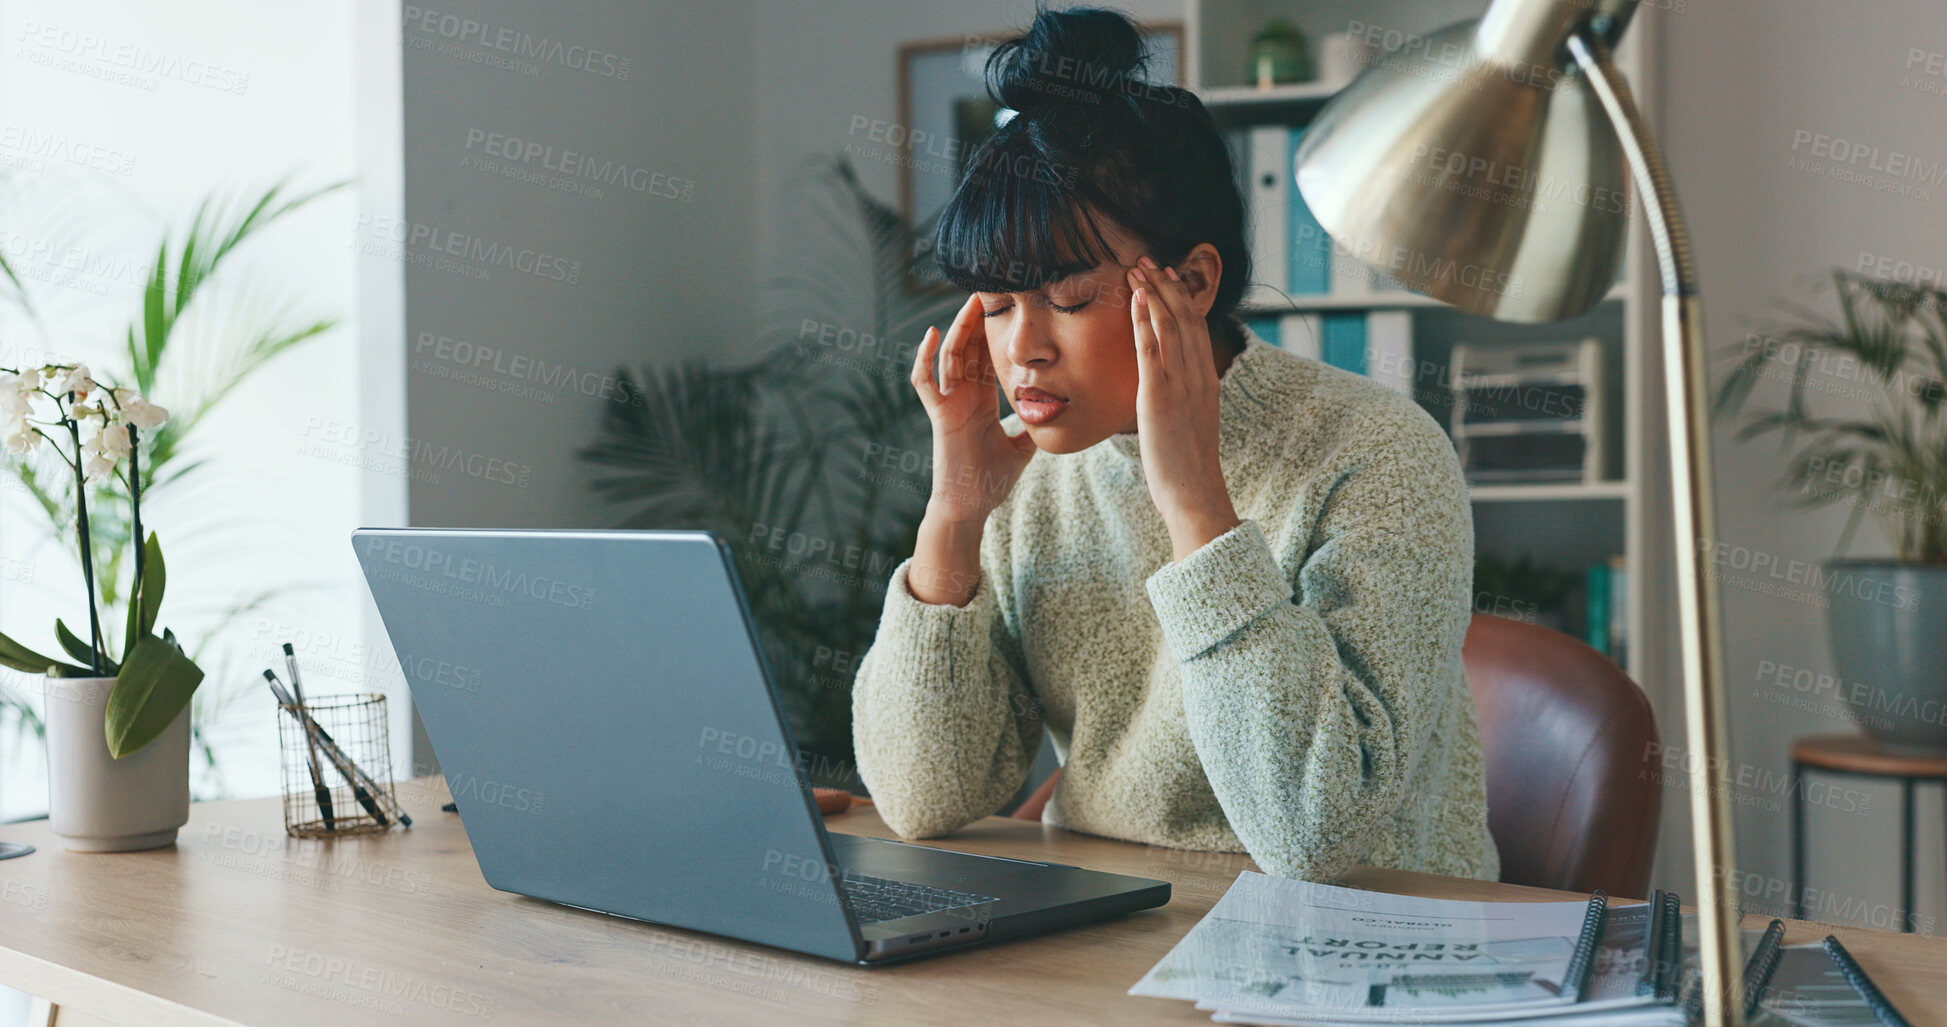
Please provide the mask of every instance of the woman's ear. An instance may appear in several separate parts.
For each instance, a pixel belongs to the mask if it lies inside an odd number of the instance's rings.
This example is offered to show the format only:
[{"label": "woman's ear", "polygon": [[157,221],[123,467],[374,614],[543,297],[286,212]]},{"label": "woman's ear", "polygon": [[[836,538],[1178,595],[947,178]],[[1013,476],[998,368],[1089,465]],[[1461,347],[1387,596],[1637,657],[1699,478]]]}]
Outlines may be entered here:
[{"label": "woman's ear", "polygon": [[1199,243],[1175,266],[1188,289],[1195,308],[1200,315],[1208,316],[1215,303],[1223,269],[1219,251],[1210,243]]}]

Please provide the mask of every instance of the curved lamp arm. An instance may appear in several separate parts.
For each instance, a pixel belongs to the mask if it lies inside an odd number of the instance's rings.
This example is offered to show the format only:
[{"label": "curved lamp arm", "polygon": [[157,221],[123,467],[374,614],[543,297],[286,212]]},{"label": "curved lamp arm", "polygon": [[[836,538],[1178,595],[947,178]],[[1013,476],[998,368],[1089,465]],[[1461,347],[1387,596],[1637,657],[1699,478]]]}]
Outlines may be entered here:
[{"label": "curved lamp arm", "polygon": [[1724,667],[1718,582],[1703,570],[1702,553],[1714,533],[1707,367],[1695,259],[1663,159],[1601,34],[1590,32],[1571,35],[1566,44],[1616,130],[1639,193],[1662,281],[1662,324],[1670,430],[1670,446],[1687,738],[1691,759],[1691,791],[1705,1022],[1714,1025],[1741,1025],[1749,1009],[1742,977],[1742,933],[1734,882],[1735,848],[1730,805],[1713,776],[1728,755],[1728,707],[1723,689]]}]

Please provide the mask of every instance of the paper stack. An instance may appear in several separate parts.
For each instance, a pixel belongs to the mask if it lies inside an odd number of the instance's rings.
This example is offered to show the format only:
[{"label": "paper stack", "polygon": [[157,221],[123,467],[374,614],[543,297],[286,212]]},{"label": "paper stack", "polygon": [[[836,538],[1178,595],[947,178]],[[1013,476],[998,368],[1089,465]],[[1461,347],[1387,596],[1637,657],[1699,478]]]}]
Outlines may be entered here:
[{"label": "paper stack", "polygon": [[[1128,993],[1192,1001],[1216,1022],[1301,1027],[1316,1025],[1510,1023],[1629,1027],[1688,1024],[1697,1017],[1695,915],[1681,915],[1676,895],[1659,892],[1653,901],[1609,905],[1599,891],[1584,902],[1482,902],[1420,898],[1331,886],[1244,871],[1202,921]],[[1823,945],[1782,946],[1783,923],[1774,921],[1770,931],[1746,931],[1748,1016],[1754,1024],[1903,1023],[1834,938]]]}]

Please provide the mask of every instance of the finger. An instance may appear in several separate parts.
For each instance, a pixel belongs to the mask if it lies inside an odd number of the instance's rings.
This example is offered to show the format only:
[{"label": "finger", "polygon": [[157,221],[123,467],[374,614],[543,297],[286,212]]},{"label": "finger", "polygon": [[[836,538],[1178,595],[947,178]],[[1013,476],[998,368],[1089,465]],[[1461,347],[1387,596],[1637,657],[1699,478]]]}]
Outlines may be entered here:
[{"label": "finger", "polygon": [[1138,268],[1136,273],[1141,281],[1145,308],[1151,328],[1156,338],[1157,368],[1165,377],[1179,377],[1183,371],[1178,340],[1180,334],[1175,316],[1163,300],[1158,283],[1163,281],[1160,275]]},{"label": "finger", "polygon": [[1164,268],[1147,255],[1138,260],[1147,279],[1146,284],[1156,293],[1154,305],[1169,312],[1177,321],[1186,321],[1194,312],[1187,286],[1176,273],[1174,268]]},{"label": "finger", "polygon": [[929,326],[918,349],[910,377],[911,382],[924,398],[929,390],[938,391],[934,380],[934,359],[938,349],[941,336],[936,326]]},{"label": "finger", "polygon": [[1161,379],[1159,343],[1154,331],[1150,313],[1148,291],[1139,285],[1132,290],[1131,313],[1139,371],[1139,385],[1144,382],[1153,383]]},{"label": "finger", "polygon": [[956,316],[946,336],[941,364],[940,384],[942,394],[951,394],[960,376],[961,351],[969,335],[978,332],[984,309],[977,294],[972,294]]},{"label": "finger", "polygon": [[[998,377],[991,351],[985,342],[983,329],[983,338],[969,349],[967,363],[968,381],[993,393],[999,392],[993,387]],[[996,421],[1007,412],[996,393],[991,400]]]},{"label": "finger", "polygon": [[1163,268],[1163,274],[1167,281],[1167,287],[1161,290],[1165,293],[1175,314],[1181,340],[1179,346],[1186,371],[1200,381],[1212,380],[1215,374],[1214,343],[1209,334],[1207,322],[1197,311],[1187,282],[1174,267]]}]

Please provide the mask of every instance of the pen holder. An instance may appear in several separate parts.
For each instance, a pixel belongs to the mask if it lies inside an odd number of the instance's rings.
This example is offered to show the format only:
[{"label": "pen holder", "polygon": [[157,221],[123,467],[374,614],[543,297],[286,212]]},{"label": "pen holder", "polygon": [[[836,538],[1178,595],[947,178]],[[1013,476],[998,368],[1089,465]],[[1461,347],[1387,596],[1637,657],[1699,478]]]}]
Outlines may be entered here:
[{"label": "pen holder", "polygon": [[293,705],[278,703],[283,809],[287,834],[303,837],[327,837],[382,832],[395,823],[398,806],[392,775],[386,697],[373,692],[308,698],[304,707],[321,732],[316,738],[329,737],[344,759],[355,767],[356,780],[348,778],[341,763],[303,727]]}]

